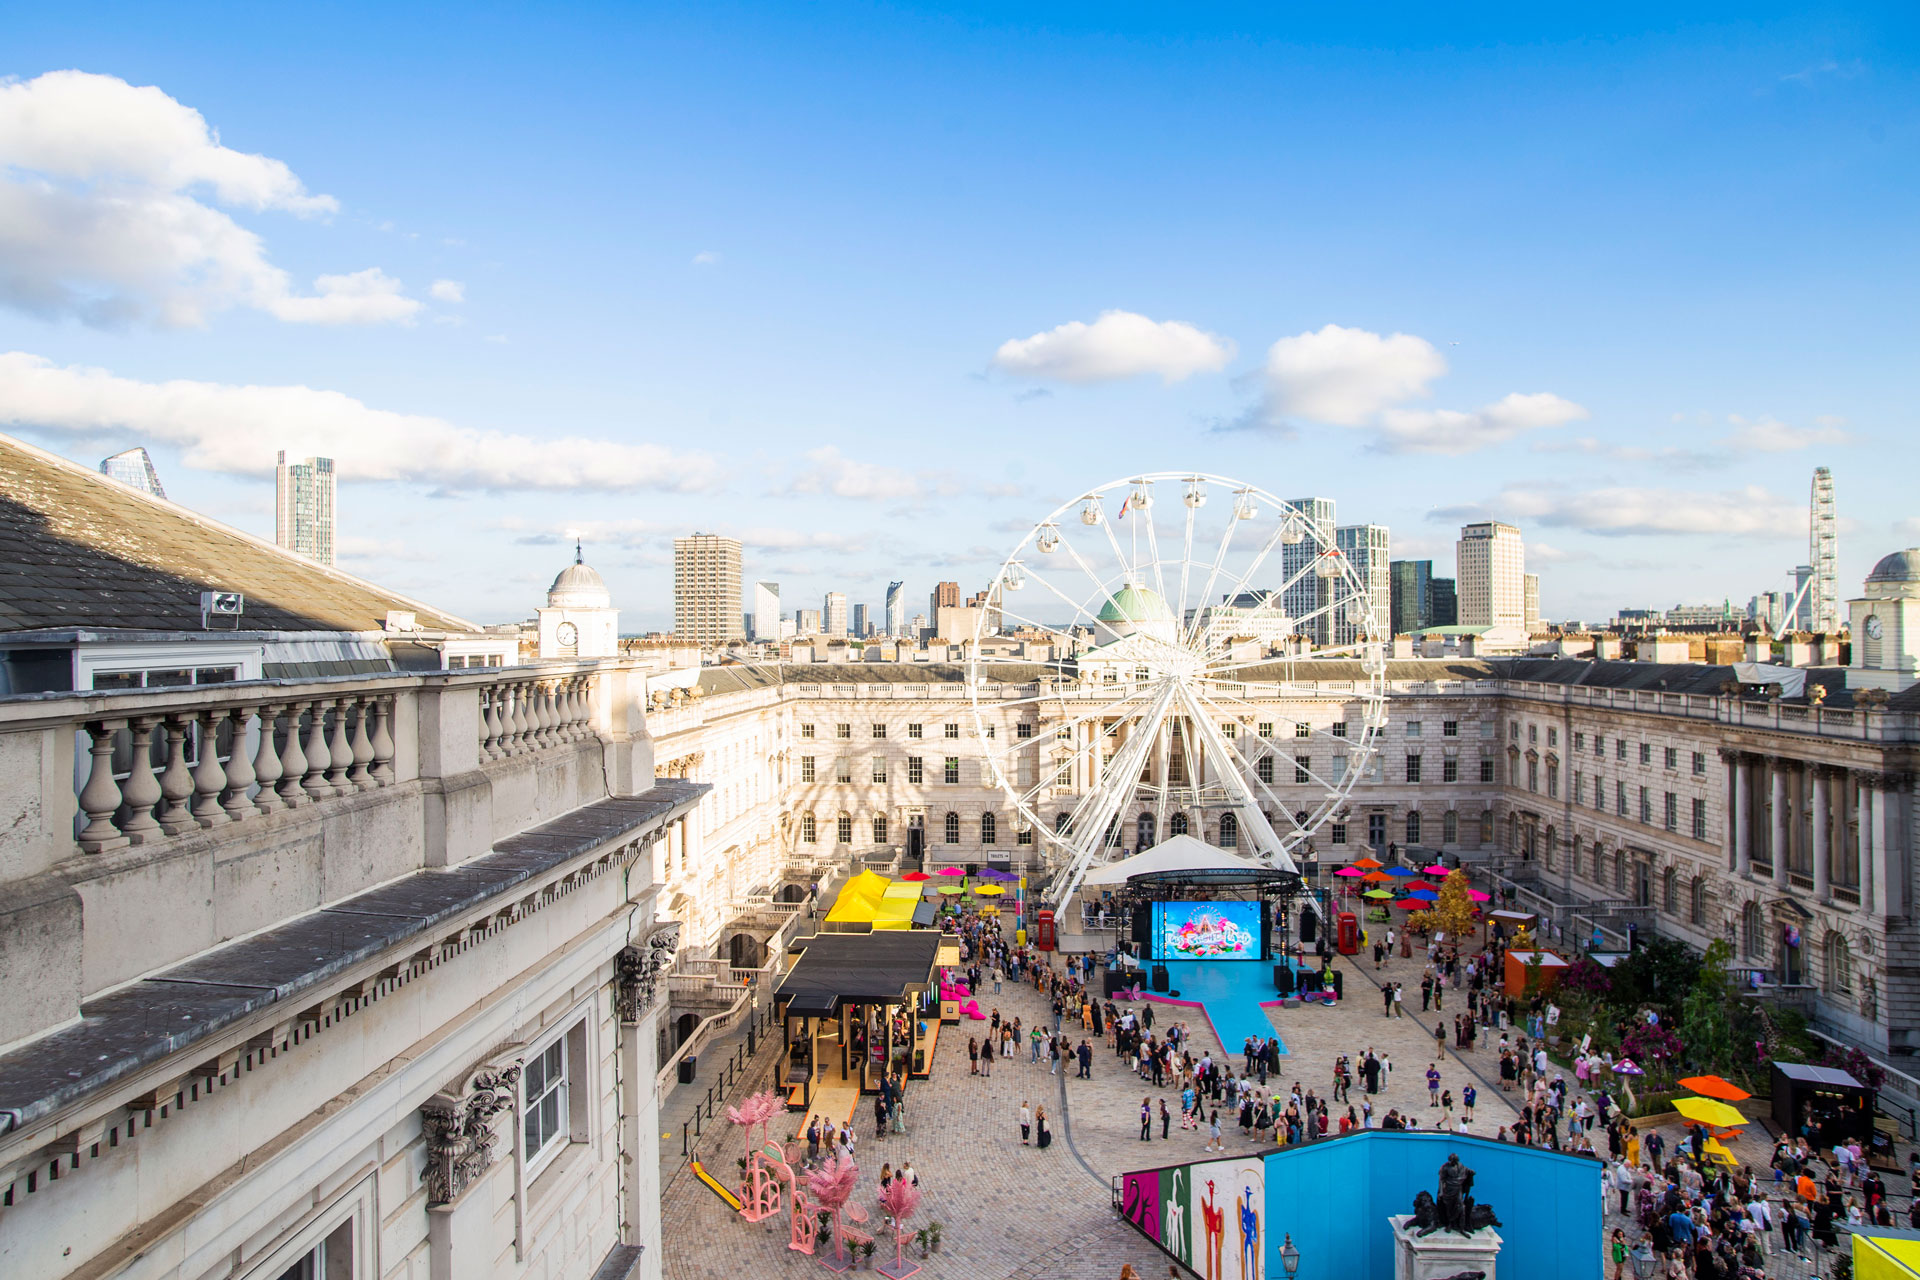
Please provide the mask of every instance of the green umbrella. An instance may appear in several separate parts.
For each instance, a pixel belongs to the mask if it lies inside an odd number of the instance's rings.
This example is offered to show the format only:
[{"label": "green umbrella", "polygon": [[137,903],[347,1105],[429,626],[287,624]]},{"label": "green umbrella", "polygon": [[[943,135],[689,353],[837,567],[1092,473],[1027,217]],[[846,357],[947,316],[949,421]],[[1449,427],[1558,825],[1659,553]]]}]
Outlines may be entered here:
[{"label": "green umbrella", "polygon": [[1381,889],[1368,890],[1363,896],[1373,899],[1388,899],[1396,896],[1393,892]]},{"label": "green umbrella", "polygon": [[963,886],[953,885],[947,885],[940,888],[940,893],[948,895],[955,895],[968,892]]}]

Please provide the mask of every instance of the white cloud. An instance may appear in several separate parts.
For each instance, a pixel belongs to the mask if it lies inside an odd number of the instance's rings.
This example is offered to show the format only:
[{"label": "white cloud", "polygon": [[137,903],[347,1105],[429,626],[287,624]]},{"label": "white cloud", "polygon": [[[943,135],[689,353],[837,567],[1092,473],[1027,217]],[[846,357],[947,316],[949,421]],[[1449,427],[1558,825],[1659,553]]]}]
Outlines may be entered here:
[{"label": "white cloud", "polygon": [[1166,383],[1181,381],[1196,373],[1220,371],[1233,356],[1235,348],[1230,341],[1179,321],[1156,322],[1136,313],[1109,309],[1090,324],[1076,320],[1023,339],[1008,340],[998,348],[993,363],[1002,370],[1018,376],[1080,384],[1121,380],[1155,373]]},{"label": "white cloud", "polygon": [[1525,554],[1528,562],[1551,563],[1564,563],[1591,558],[1589,552],[1564,549],[1544,542],[1528,540],[1525,547]]},{"label": "white cloud", "polygon": [[718,264],[721,260],[721,254],[715,251],[702,251],[695,254],[691,261],[693,265],[705,266]]},{"label": "white cloud", "polygon": [[464,284],[450,279],[441,279],[433,281],[429,290],[430,296],[437,300],[453,304],[460,304],[465,302]]},{"label": "white cloud", "polygon": [[1556,488],[1515,485],[1472,507],[1443,509],[1431,514],[1439,519],[1468,514],[1480,518],[1486,515],[1602,535],[1648,534],[1722,536],[1805,537],[1807,521],[1805,505],[1753,485],[1729,491],[1695,491],[1660,488],[1612,487],[1576,492]]},{"label": "white cloud", "polygon": [[1897,521],[1893,526],[1893,531],[1898,535],[1908,537],[1920,538],[1920,517],[1909,517]]},{"label": "white cloud", "polygon": [[824,494],[860,500],[884,500],[915,499],[923,496],[928,488],[921,478],[898,468],[846,458],[836,448],[829,446],[807,452],[805,458],[811,465],[790,483],[786,492],[801,494]]},{"label": "white cloud", "polygon": [[707,455],[677,452],[655,444],[631,444],[578,437],[543,438],[463,427],[435,417],[376,409],[341,393],[300,386],[241,386],[189,381],[141,382],[92,368],[56,365],[42,357],[14,351],[0,356],[0,423],[47,432],[85,436],[112,433],[128,439],[179,447],[189,468],[253,476],[271,470],[275,450],[334,457],[339,474],[349,480],[403,481],[459,490],[703,491],[719,487],[722,469]]},{"label": "white cloud", "polygon": [[1820,445],[1843,445],[1851,442],[1851,437],[1843,429],[1844,419],[1821,415],[1811,427],[1795,427],[1768,416],[1750,420],[1740,415],[1728,415],[1727,421],[1733,430],[1717,443],[1736,449],[1764,453],[1789,452]]},{"label": "white cloud", "polygon": [[1448,371],[1445,359],[1425,339],[1399,332],[1385,337],[1368,331],[1327,324],[1323,329],[1277,340],[1269,350],[1264,368],[1270,416],[1278,420],[1301,419],[1347,426],[1363,426],[1386,407],[1429,394],[1428,384]]},{"label": "white cloud", "polygon": [[1387,409],[1378,416],[1379,445],[1388,452],[1413,452],[1458,455],[1501,443],[1528,431],[1562,425],[1589,417],[1585,408],[1550,393],[1512,394],[1474,411]]},{"label": "white cloud", "polygon": [[74,317],[96,326],[148,322],[168,327],[201,326],[213,312],[244,305],[295,323],[377,323],[408,319],[420,306],[378,269],[319,277],[313,296],[296,292],[287,273],[269,262],[261,238],[200,197],[230,208],[317,216],[338,210],[333,197],[308,193],[285,162],[224,147],[202,116],[154,87],[134,87],[112,76],[58,70],[29,81],[0,81],[0,303],[49,318]]}]

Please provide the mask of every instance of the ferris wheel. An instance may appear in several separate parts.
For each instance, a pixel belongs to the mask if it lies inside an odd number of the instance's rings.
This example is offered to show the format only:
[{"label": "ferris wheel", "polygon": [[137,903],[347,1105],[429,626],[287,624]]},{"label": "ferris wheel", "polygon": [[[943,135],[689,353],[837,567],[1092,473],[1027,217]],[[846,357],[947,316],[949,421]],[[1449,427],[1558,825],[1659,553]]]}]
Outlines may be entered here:
[{"label": "ferris wheel", "polygon": [[[1010,800],[1019,829],[1032,832],[1058,870],[1047,896],[1056,906],[1069,899],[1090,867],[1174,834],[1206,834],[1278,870],[1296,871],[1292,854],[1326,823],[1343,819],[1352,788],[1367,769],[1384,716],[1386,603],[1336,538],[1330,516],[1223,476],[1161,471],[1112,481],[1056,508],[1020,539],[996,573],[975,623],[967,662],[974,731],[988,777]],[[1320,724],[1311,707],[1327,700],[1326,681],[1338,690],[1342,719]]]}]

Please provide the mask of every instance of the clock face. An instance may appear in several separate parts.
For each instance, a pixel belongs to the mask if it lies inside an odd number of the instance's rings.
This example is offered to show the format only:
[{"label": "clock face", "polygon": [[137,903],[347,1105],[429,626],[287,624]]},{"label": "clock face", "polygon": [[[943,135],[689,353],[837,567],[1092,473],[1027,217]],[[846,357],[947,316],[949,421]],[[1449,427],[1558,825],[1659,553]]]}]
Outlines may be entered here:
[{"label": "clock face", "polygon": [[577,643],[579,634],[577,626],[573,622],[568,621],[560,623],[556,630],[556,637],[561,645],[573,645]]},{"label": "clock face", "polygon": [[1866,633],[1869,638],[1877,640],[1882,638],[1884,629],[1881,619],[1877,616],[1870,616],[1866,619],[1865,626]]}]

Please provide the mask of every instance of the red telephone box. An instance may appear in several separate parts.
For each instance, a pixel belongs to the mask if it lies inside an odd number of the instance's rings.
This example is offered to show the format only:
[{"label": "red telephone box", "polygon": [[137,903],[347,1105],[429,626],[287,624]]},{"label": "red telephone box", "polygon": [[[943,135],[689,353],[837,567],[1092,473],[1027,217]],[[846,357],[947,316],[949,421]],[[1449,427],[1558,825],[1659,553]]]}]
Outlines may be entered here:
[{"label": "red telephone box", "polygon": [[1351,912],[1340,912],[1337,917],[1337,950],[1344,955],[1355,955],[1359,950],[1359,930],[1356,915]]},{"label": "red telephone box", "polygon": [[1055,916],[1051,909],[1042,909],[1037,913],[1036,924],[1036,947],[1043,951],[1054,951],[1056,943]]}]

